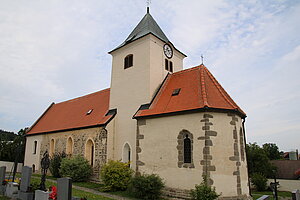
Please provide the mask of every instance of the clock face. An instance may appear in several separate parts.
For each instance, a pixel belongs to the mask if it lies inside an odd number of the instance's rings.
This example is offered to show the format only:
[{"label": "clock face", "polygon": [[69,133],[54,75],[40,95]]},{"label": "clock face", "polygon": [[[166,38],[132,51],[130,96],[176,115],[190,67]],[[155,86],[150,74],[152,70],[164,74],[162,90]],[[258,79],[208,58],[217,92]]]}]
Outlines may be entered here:
[{"label": "clock face", "polygon": [[172,58],[173,54],[173,51],[170,45],[169,44],[165,44],[163,48],[165,56],[168,58]]}]

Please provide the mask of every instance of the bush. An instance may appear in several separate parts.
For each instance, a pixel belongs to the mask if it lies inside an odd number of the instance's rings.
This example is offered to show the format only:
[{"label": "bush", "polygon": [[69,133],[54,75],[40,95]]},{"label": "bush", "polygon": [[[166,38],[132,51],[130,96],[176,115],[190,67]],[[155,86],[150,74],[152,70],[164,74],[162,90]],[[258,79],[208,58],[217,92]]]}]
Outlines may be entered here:
[{"label": "bush", "polygon": [[60,174],[61,162],[63,158],[67,157],[67,154],[64,152],[60,153],[56,153],[52,156],[50,161],[50,165],[49,169],[53,177],[58,178],[62,177],[61,176]]},{"label": "bush", "polygon": [[251,182],[255,187],[257,191],[265,191],[267,187],[267,178],[263,175],[260,173],[255,173],[253,174],[252,174],[251,178]]},{"label": "bush", "polygon": [[215,188],[208,185],[206,179],[204,178],[203,182],[199,185],[195,185],[195,190],[191,190],[191,193],[192,199],[199,200],[213,200],[217,199],[220,195],[216,193]]},{"label": "bush", "polygon": [[75,156],[69,158],[67,157],[62,159],[61,163],[61,167],[60,172],[61,176],[66,177],[71,177],[74,182],[87,181],[91,175],[92,173],[92,169],[89,163],[86,159],[81,156]]},{"label": "bush", "polygon": [[103,166],[100,173],[102,181],[103,181],[108,191],[109,190],[113,191],[122,190],[126,190],[130,182],[133,172],[133,170],[129,168],[128,164],[127,163],[123,163],[119,161],[113,161],[111,160]]},{"label": "bush", "polygon": [[154,174],[148,175],[144,175],[146,174],[139,176],[134,176],[136,177],[132,178],[130,189],[134,196],[141,199],[159,199],[160,196],[164,187],[164,184],[162,180],[159,176]]}]

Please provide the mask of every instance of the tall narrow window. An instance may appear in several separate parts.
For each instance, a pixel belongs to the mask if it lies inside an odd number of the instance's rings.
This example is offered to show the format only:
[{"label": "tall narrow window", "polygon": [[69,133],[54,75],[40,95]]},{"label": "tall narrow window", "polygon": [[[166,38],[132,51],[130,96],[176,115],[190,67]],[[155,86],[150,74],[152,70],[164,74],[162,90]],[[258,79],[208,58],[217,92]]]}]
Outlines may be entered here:
[{"label": "tall narrow window", "polygon": [[187,130],[183,129],[179,134],[177,137],[177,141],[178,159],[178,167],[181,168],[193,168],[195,167],[193,161],[193,134],[191,133]]},{"label": "tall narrow window", "polygon": [[184,163],[191,163],[191,141],[188,137],[188,135],[186,135],[184,141]]},{"label": "tall narrow window", "polygon": [[51,139],[50,144],[50,148],[49,153],[50,157],[54,155],[55,143],[54,139]]},{"label": "tall narrow window", "polygon": [[86,144],[85,149],[85,156],[87,160],[88,160],[90,165],[93,166],[94,162],[94,142],[90,139],[89,139]]},{"label": "tall narrow window", "polygon": [[173,65],[172,61],[170,61],[169,66],[169,71],[172,72],[173,72]]},{"label": "tall narrow window", "polygon": [[126,69],[132,66],[133,66],[133,54],[129,54],[131,55],[127,55],[124,59],[124,69]]},{"label": "tall narrow window", "polygon": [[131,156],[131,149],[128,143],[127,142],[124,146],[123,151],[123,156],[122,161],[125,163],[129,163],[129,167],[130,166]]},{"label": "tall narrow window", "polygon": [[33,154],[36,154],[37,152],[37,141],[34,141],[34,143]]},{"label": "tall narrow window", "polygon": [[169,71],[169,68],[168,63],[169,63],[167,59],[165,59],[165,69]]},{"label": "tall narrow window", "polygon": [[170,61],[167,59],[165,59],[165,70],[170,71],[168,72],[173,72],[173,65],[172,61]]},{"label": "tall narrow window", "polygon": [[66,153],[69,155],[72,155],[73,151],[73,141],[71,137],[69,137],[67,141]]}]

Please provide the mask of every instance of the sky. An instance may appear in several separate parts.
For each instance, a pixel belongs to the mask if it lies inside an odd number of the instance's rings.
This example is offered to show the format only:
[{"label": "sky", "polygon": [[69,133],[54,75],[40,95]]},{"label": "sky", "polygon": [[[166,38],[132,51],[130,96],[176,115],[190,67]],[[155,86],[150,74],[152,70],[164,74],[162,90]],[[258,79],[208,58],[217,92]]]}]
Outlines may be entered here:
[{"label": "sky", "polygon": [[[247,142],[262,144],[267,143],[276,143],[282,151],[300,149],[300,40],[300,0],[249,0],[245,1],[231,0],[216,0],[212,1],[194,0],[152,0],[150,7],[151,14],[172,43],[182,52],[188,56],[184,61],[184,68],[188,68],[201,64],[201,53],[204,57],[204,63],[238,105],[247,113],[246,124]],[[49,1],[31,0],[24,1],[12,0],[0,0],[0,129],[16,132],[22,128],[31,126],[51,103],[64,101],[110,87],[111,67],[112,56],[107,53],[123,42],[146,13],[146,0],[128,0],[124,1],[114,0],[53,0]]]}]

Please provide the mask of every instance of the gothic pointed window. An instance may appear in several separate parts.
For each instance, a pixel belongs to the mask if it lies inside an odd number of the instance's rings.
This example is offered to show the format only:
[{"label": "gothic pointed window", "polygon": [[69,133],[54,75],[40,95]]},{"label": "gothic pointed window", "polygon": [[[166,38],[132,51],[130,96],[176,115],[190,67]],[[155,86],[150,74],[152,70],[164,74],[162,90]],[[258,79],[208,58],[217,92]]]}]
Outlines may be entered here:
[{"label": "gothic pointed window", "polygon": [[127,55],[124,59],[124,69],[126,69],[132,66],[133,66],[133,54],[131,54]]},{"label": "gothic pointed window", "polygon": [[178,143],[177,147],[178,153],[178,167],[181,168],[193,168],[195,167],[193,161],[193,134],[191,133],[187,130],[183,129],[179,134],[177,138],[177,143]]},{"label": "gothic pointed window", "polygon": [[191,141],[189,137],[187,136],[189,135],[186,135],[184,141],[184,163],[191,163]]}]

